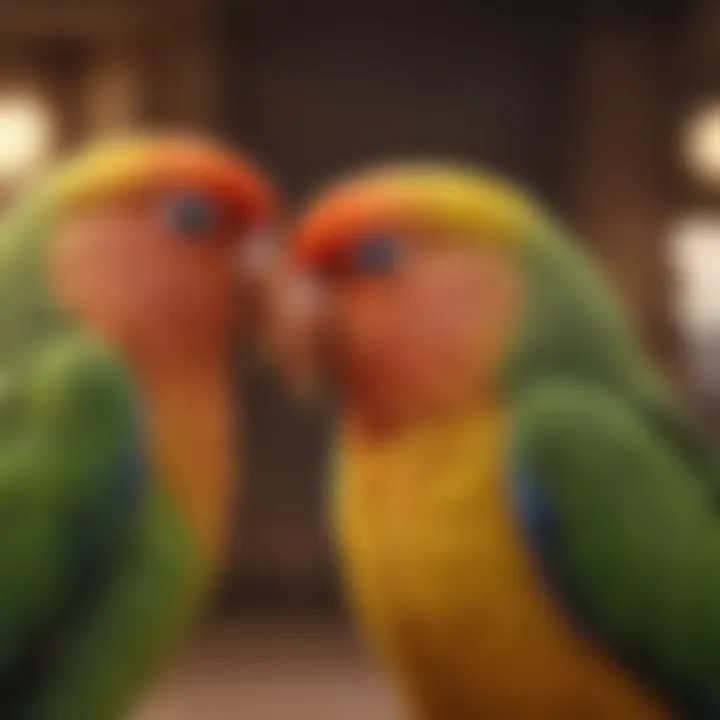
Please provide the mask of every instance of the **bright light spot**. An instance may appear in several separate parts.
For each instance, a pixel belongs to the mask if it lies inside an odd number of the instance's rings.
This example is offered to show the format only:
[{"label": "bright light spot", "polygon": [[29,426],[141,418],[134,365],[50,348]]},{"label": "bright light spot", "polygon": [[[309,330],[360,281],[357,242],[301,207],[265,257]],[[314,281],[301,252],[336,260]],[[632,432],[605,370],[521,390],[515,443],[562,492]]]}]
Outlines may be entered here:
[{"label": "bright light spot", "polygon": [[686,218],[676,226],[673,239],[670,245],[671,259],[678,294],[676,310],[680,324],[692,333],[700,333],[713,329],[720,328],[720,218],[710,215],[700,215]]},{"label": "bright light spot", "polygon": [[21,92],[4,95],[0,94],[0,181],[7,181],[22,177],[38,167],[50,152],[53,140],[53,125],[51,112],[41,99],[31,94]]},{"label": "bright light spot", "polygon": [[720,400],[720,278],[720,216],[708,214],[686,217],[675,227],[670,245],[670,264],[673,271],[675,290],[673,308],[683,342],[682,349],[689,380],[692,387],[707,399],[712,398],[713,402]]}]

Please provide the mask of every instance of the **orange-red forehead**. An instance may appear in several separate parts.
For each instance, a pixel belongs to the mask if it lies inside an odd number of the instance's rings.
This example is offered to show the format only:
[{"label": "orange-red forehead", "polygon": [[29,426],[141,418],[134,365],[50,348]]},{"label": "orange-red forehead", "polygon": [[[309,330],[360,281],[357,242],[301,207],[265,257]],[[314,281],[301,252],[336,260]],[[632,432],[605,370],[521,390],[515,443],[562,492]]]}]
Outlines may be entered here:
[{"label": "orange-red forehead", "polygon": [[195,187],[210,193],[236,210],[239,214],[257,220],[266,219],[276,211],[276,199],[268,181],[257,168],[235,154],[208,148],[189,146],[165,149],[159,152],[155,161],[156,169],[149,173],[151,186],[159,191],[165,187]]},{"label": "orange-red forehead", "polygon": [[352,179],[327,190],[301,219],[294,235],[293,250],[296,260],[307,266],[321,266],[331,257],[369,234],[400,231],[409,235],[412,241],[420,237],[448,240],[461,239],[502,243],[517,239],[537,215],[535,204],[523,193],[507,182],[490,174],[459,167],[410,165],[406,167],[383,169]]},{"label": "orange-red forehead", "polygon": [[303,265],[312,266],[321,265],[335,254],[352,245],[364,235],[377,231],[409,230],[422,224],[413,212],[412,198],[402,193],[388,193],[386,187],[358,186],[332,191],[320,199],[300,220],[293,237],[293,252],[295,259]]}]

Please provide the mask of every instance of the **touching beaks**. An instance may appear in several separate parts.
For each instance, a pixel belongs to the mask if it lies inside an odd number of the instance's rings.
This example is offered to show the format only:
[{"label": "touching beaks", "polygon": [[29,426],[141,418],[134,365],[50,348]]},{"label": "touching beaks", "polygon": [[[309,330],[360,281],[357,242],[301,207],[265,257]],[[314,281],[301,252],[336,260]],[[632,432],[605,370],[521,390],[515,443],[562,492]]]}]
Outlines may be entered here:
[{"label": "touching beaks", "polygon": [[304,399],[313,399],[319,394],[319,375],[321,321],[324,310],[324,290],[321,282],[296,266],[284,250],[281,231],[277,227],[266,225],[254,229],[239,241],[235,266],[238,285],[241,290],[242,313],[255,336],[256,348],[264,358],[275,364],[286,378],[291,388]]},{"label": "touching beaks", "polygon": [[239,240],[236,260],[236,267],[241,279],[246,282],[261,282],[271,275],[280,258],[282,250],[281,234],[277,228],[271,225],[262,225],[253,229]]},{"label": "touching beaks", "polygon": [[325,307],[325,291],[319,280],[298,270],[286,259],[273,281],[262,334],[262,340],[265,351],[275,362],[286,377],[291,388],[303,399],[316,399],[320,391],[321,340],[323,332]]},{"label": "touching beaks", "polygon": [[252,336],[260,332],[265,322],[266,308],[274,274],[282,256],[281,234],[276,227],[268,224],[255,227],[238,239],[234,253],[233,271],[238,300],[237,318],[241,327]]}]

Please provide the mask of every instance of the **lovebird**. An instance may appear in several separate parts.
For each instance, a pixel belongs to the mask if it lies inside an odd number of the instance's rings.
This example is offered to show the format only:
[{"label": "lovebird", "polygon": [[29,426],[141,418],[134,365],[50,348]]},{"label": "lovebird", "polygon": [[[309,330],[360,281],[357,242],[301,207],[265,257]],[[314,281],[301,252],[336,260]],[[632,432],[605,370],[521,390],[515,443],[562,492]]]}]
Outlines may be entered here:
[{"label": "lovebird", "polygon": [[235,261],[244,237],[273,213],[273,193],[264,177],[245,160],[206,139],[142,136],[100,140],[63,162],[8,209],[0,224],[0,716],[5,720],[115,720],[126,716],[201,609],[220,565],[226,539],[234,469],[234,418],[230,362],[241,323]]},{"label": "lovebird", "polygon": [[710,442],[698,431],[640,346],[630,322],[584,249],[544,204],[512,182],[484,169],[439,163],[411,162],[366,170],[330,186],[301,214],[289,249],[306,310],[296,314],[293,341],[283,350],[315,356],[311,366],[330,382],[340,411],[333,456],[332,526],[352,610],[417,720],[720,718],[720,527],[718,458]]}]

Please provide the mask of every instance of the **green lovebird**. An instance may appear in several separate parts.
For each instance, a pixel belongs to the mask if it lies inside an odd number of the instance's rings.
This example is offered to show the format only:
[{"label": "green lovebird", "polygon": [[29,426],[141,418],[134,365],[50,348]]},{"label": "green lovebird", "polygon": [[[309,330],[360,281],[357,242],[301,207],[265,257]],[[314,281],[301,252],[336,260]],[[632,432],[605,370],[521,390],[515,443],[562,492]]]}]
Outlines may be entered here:
[{"label": "green lovebird", "polygon": [[307,312],[297,313],[290,343],[295,367],[314,365],[301,355],[314,348],[338,398],[340,411],[332,509],[337,547],[355,614],[417,716],[423,720],[713,718],[720,718],[720,473],[716,451],[690,423],[639,346],[628,322],[582,248],[539,202],[510,182],[478,169],[411,163],[363,172],[327,189],[300,219],[290,247],[291,261],[303,274]]},{"label": "green lovebird", "polygon": [[5,720],[112,720],[125,716],[200,609],[221,561],[229,517],[234,465],[231,361],[239,324],[235,256],[239,242],[272,212],[271,190],[255,169],[222,147],[203,139],[168,137],[122,137],[98,142],[66,161],[8,211],[0,224],[0,716]]}]

